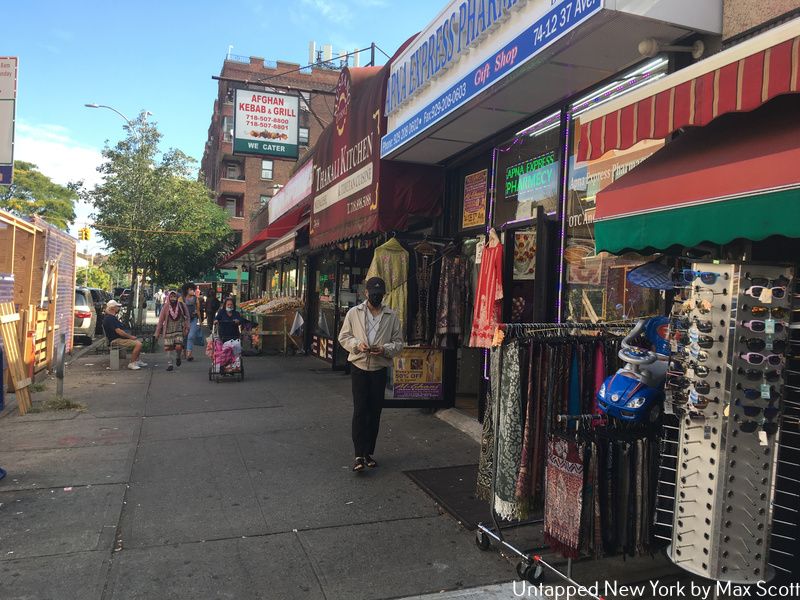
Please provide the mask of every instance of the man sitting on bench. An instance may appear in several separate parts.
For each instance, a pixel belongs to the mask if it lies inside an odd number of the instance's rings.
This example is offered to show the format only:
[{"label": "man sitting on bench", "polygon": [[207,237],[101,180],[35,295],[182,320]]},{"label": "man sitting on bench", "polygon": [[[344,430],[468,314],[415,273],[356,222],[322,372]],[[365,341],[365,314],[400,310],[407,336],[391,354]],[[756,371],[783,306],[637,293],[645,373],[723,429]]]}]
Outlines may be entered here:
[{"label": "man sitting on bench", "polygon": [[128,365],[128,369],[133,370],[138,370],[148,364],[138,359],[142,348],[142,342],[124,330],[123,325],[117,316],[123,304],[121,304],[112,299],[107,303],[102,325],[105,334],[108,340],[110,348],[122,348],[131,350],[131,360]]}]

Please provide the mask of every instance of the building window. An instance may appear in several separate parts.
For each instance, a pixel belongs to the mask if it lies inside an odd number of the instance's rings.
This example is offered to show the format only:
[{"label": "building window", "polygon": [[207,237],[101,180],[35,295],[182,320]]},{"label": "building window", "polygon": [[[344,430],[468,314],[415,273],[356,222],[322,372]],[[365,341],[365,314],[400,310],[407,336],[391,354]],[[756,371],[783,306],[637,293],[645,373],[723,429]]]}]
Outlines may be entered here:
[{"label": "building window", "polygon": [[242,243],[242,232],[240,231],[234,231],[232,234],[232,242],[234,246],[234,248],[238,248]]},{"label": "building window", "polygon": [[309,129],[305,127],[299,127],[299,131],[298,138],[300,145],[307,146],[309,142]]},{"label": "building window", "polygon": [[261,179],[267,180],[271,180],[273,177],[273,160],[262,160],[261,171]]},{"label": "building window", "polygon": [[226,164],[225,178],[230,179],[239,179],[239,169],[238,165],[231,163]]},{"label": "building window", "polygon": [[226,211],[231,218],[239,218],[243,217],[243,205],[241,199],[233,197],[226,197],[224,200],[224,207]]},{"label": "building window", "polygon": [[223,141],[228,142],[232,141],[232,133],[233,127],[232,118],[228,116],[223,116],[222,121],[222,133]]}]

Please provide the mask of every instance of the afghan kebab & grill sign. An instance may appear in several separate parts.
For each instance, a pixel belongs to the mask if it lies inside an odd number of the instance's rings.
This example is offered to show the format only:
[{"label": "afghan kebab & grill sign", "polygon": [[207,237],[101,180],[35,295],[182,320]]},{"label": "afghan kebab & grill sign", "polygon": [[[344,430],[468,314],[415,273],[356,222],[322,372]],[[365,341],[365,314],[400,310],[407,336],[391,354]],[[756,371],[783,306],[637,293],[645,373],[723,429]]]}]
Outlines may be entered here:
[{"label": "afghan kebab & grill sign", "polygon": [[234,153],[291,158],[297,158],[299,154],[298,134],[299,130],[299,97],[287,95],[237,89],[235,99],[234,138]]}]

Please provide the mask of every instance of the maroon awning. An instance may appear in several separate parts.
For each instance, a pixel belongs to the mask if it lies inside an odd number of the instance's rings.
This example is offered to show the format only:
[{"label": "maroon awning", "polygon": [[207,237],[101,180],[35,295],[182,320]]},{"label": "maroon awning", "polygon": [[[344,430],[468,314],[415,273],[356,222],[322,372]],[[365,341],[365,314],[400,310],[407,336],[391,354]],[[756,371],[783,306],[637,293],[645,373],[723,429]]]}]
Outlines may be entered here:
[{"label": "maroon awning", "polygon": [[323,132],[317,142],[314,160],[313,202],[310,226],[310,246],[318,247],[367,233],[405,229],[410,218],[437,216],[441,210],[441,199],[444,188],[444,172],[442,168],[380,160],[380,140],[386,129],[384,110],[386,83],[391,62],[382,67],[343,68],[336,90],[334,120]]},{"label": "maroon awning", "polygon": [[216,266],[220,268],[240,262],[254,261],[262,258],[264,249],[270,242],[279,238],[298,227],[309,214],[309,202],[304,201],[301,205],[288,212],[262,230],[253,238],[237,248]]}]

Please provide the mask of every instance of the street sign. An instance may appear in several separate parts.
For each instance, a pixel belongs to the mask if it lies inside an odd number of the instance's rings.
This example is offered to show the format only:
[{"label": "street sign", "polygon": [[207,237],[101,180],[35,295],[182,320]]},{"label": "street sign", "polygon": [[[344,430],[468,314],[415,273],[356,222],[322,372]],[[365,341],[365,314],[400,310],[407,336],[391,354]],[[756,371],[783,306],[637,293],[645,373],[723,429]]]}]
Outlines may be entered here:
[{"label": "street sign", "polygon": [[0,57],[0,185],[11,185],[13,177],[14,124],[16,96],[18,59],[14,57]]}]

